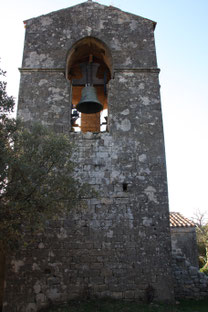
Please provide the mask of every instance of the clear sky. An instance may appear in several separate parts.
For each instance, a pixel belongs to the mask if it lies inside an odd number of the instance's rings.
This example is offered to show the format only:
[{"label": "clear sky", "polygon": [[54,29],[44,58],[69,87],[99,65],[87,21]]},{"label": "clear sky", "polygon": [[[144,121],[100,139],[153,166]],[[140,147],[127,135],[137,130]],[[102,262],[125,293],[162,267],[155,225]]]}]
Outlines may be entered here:
[{"label": "clear sky", "polygon": [[[151,19],[157,22],[155,33],[158,63],[158,67],[161,69],[160,78],[162,104],[166,149],[170,210],[180,212],[190,218],[196,209],[208,212],[208,91],[208,0],[103,0],[98,2],[102,4],[115,6],[125,11]],[[19,79],[18,67],[21,67],[24,37],[25,30],[22,21],[83,2],[74,0],[8,0],[1,3],[0,33],[1,50],[0,48],[1,68],[7,71],[8,93],[17,97],[18,93]]]}]

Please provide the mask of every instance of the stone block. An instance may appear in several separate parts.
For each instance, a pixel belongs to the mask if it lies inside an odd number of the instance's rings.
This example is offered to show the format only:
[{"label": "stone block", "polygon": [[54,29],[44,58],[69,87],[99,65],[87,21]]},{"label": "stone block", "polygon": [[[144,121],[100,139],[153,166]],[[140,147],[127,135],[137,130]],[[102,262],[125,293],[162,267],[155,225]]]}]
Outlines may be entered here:
[{"label": "stone block", "polygon": [[127,291],[123,292],[123,298],[128,299],[134,299],[135,297],[135,292],[130,290],[131,291]]}]

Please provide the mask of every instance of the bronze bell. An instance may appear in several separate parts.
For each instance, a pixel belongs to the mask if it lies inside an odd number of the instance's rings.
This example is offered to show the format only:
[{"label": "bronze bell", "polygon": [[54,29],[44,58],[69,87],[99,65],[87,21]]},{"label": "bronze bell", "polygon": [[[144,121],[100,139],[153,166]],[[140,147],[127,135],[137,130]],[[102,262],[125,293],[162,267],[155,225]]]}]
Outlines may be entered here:
[{"label": "bronze bell", "polygon": [[103,106],[99,101],[97,97],[96,90],[93,86],[85,86],[82,90],[82,94],[80,102],[77,104],[76,109],[82,113],[89,114],[91,114],[99,112],[102,110],[103,110]]}]

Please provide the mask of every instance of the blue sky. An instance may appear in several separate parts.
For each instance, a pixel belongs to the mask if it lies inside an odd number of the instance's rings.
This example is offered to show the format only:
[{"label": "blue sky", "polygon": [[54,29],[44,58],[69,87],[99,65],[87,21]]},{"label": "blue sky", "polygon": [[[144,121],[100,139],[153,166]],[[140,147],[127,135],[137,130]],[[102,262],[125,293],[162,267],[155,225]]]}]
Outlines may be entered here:
[{"label": "blue sky", "polygon": [[[157,22],[155,36],[157,52],[158,66],[161,70],[160,77],[162,105],[166,148],[170,210],[180,212],[189,218],[193,215],[195,210],[208,211],[208,185],[207,181],[208,173],[208,98],[207,94],[208,84],[208,63],[207,59],[208,53],[208,0],[202,0],[115,0],[96,1],[102,4],[115,6],[125,11],[151,19]],[[1,17],[0,21],[1,37],[1,67],[7,71],[8,93],[17,97],[19,82],[18,67],[21,67],[24,37],[24,27],[21,21],[80,3],[83,1],[69,0],[6,0],[1,5]]]}]

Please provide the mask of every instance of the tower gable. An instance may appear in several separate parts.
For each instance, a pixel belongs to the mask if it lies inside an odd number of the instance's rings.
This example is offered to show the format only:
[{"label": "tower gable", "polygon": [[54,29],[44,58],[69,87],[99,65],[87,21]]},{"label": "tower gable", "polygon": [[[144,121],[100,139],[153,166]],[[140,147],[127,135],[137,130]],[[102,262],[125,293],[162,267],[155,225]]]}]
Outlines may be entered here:
[{"label": "tower gable", "polygon": [[[64,68],[67,52],[76,41],[87,36],[95,37],[105,42],[112,50],[112,54],[115,61],[115,67],[131,67],[132,63],[138,67],[151,67],[156,66],[156,62],[154,40],[154,29],[155,23],[147,19],[125,12],[113,7],[104,6],[94,2],[85,2],[78,5],[51,13],[25,21],[26,25],[26,38],[22,68],[43,68]],[[152,54],[147,60],[147,56],[152,50]],[[34,50],[34,44],[36,49]]]}]

